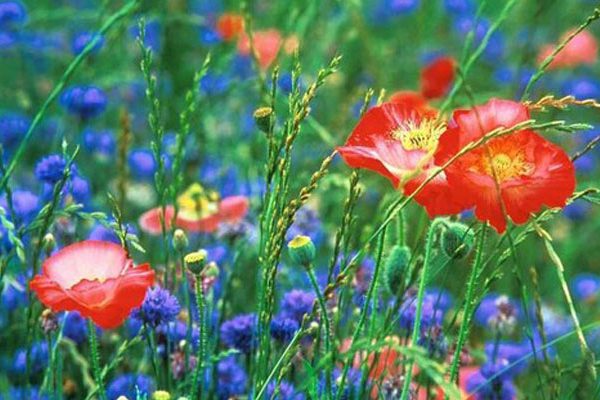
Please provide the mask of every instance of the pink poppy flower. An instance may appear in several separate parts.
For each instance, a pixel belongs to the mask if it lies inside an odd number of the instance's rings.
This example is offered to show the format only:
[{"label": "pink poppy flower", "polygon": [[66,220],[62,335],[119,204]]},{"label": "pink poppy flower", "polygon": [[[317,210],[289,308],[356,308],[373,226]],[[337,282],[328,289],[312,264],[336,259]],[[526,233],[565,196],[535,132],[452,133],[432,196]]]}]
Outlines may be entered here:
[{"label": "pink poppy flower", "polygon": [[78,311],[83,317],[90,318],[95,324],[104,329],[111,329],[120,326],[134,308],[139,307],[145,297],[147,289],[154,283],[154,272],[147,263],[136,267],[121,246],[110,242],[89,240],[76,243],[64,248],[43,262],[42,273],[31,279],[30,286],[43,304],[55,311]]}]

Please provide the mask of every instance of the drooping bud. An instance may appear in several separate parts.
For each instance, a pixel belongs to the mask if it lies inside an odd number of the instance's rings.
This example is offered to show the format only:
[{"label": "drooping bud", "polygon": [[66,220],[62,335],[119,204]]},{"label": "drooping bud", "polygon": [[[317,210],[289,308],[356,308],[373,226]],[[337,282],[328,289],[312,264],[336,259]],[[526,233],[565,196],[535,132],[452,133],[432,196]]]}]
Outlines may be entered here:
[{"label": "drooping bud", "polygon": [[406,277],[406,272],[409,266],[411,258],[411,251],[409,247],[405,246],[395,245],[391,250],[389,255],[385,263],[385,285],[392,295],[397,295],[402,287],[403,282]]},{"label": "drooping bud", "polygon": [[441,246],[446,256],[455,259],[461,259],[467,256],[472,250],[474,243],[474,233],[467,225],[457,222],[449,222],[441,238]]},{"label": "drooping bud", "polygon": [[310,265],[314,259],[316,254],[316,250],[314,245],[310,237],[302,235],[298,235],[288,242],[288,251],[291,257],[294,262],[304,266]]},{"label": "drooping bud", "polygon": [[257,126],[262,132],[267,133],[269,132],[271,124],[271,119],[273,115],[273,109],[270,107],[260,107],[254,111],[253,116]]},{"label": "drooping bud", "polygon": [[200,274],[206,265],[207,261],[207,257],[208,255],[206,251],[202,249],[198,251],[187,254],[184,258],[184,261],[188,269],[192,274],[196,275]]},{"label": "drooping bud", "polygon": [[188,247],[189,243],[186,233],[181,229],[176,229],[174,232],[172,241],[173,247],[176,251],[181,252],[182,252]]},{"label": "drooping bud", "polygon": [[40,322],[42,330],[46,335],[58,329],[58,321],[56,315],[49,309],[44,309],[40,317]]}]

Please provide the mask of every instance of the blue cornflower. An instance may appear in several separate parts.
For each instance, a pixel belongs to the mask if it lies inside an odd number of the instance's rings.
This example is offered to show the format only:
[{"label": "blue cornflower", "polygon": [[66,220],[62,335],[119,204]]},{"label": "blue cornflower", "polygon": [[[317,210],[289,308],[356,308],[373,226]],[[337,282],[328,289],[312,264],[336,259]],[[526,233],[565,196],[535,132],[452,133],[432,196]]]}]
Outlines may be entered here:
[{"label": "blue cornflower", "polygon": [[[46,342],[37,342],[32,344],[30,352],[30,361],[31,359],[30,368],[32,373],[38,373],[43,371],[47,366],[49,357],[48,346]],[[15,374],[24,374],[26,371],[26,361],[27,353],[25,348],[21,348],[16,351],[13,361],[12,370]]]},{"label": "blue cornflower", "polygon": [[90,185],[87,179],[76,173],[71,179],[69,183],[69,187],[70,193],[73,199],[77,203],[86,204],[90,200],[91,196],[91,190]]},{"label": "blue cornflower", "polygon": [[155,385],[151,377],[143,374],[122,374],[113,379],[108,385],[106,392],[108,400],[117,400],[120,396],[124,396],[130,399],[137,399],[137,393],[143,396],[149,396],[154,390]]},{"label": "blue cornflower", "polygon": [[222,40],[218,32],[214,29],[210,27],[204,26],[200,28],[200,32],[199,36],[200,38],[200,42],[204,44],[209,46],[219,44]]},{"label": "blue cornflower", "polygon": [[112,131],[97,131],[90,129],[86,129],[83,133],[83,146],[88,151],[103,157],[108,158],[113,155],[116,149],[116,141]]},{"label": "blue cornflower", "polygon": [[[490,28],[491,24],[488,19],[482,18],[477,19],[472,16],[461,16],[455,20],[453,27],[457,33],[462,36],[466,36],[469,32],[473,31],[474,35],[474,46],[479,46]],[[489,61],[496,61],[504,55],[505,47],[505,41],[504,37],[500,31],[496,30],[489,38],[486,48],[484,50],[484,57]]]},{"label": "blue cornflower", "polygon": [[[553,308],[543,303],[541,310],[545,333],[548,340],[553,340],[573,330],[573,321],[566,315],[558,312]],[[536,314],[533,310],[531,310],[532,320],[537,321]],[[529,340],[525,338],[524,345],[526,346],[530,346]],[[537,345],[539,351],[539,346]]]},{"label": "blue cornflower", "polygon": [[[436,306],[436,302],[434,298],[425,296],[423,300],[421,320],[421,328],[425,330],[435,325],[440,325],[444,317],[444,313],[440,307]],[[400,327],[406,330],[411,331],[414,325],[416,316],[417,298],[413,295],[407,298],[400,307]]]},{"label": "blue cornflower", "polygon": [[64,318],[64,322],[63,335],[78,344],[82,344],[87,340],[88,330],[87,323],[86,319],[81,316],[78,312],[74,311],[75,312],[69,312]]},{"label": "blue cornflower", "polygon": [[437,309],[441,310],[445,313],[453,306],[454,302],[451,294],[447,291],[443,289],[435,288],[428,288],[425,293],[425,298],[430,302],[435,305]]},{"label": "blue cornflower", "polygon": [[448,351],[448,342],[444,334],[440,325],[435,325],[423,330],[418,340],[418,345],[423,348],[427,350],[428,356],[434,358],[442,358],[446,356]]},{"label": "blue cornflower", "polygon": [[218,383],[216,389],[218,398],[221,400],[227,400],[235,396],[238,396],[244,394],[246,390],[247,375],[243,368],[237,363],[234,357],[230,356],[220,361],[217,365],[217,376]]},{"label": "blue cornflower", "polygon": [[137,309],[132,312],[132,318],[138,319],[152,327],[156,328],[158,326],[175,320],[181,309],[179,302],[176,297],[171,294],[168,290],[158,287],[148,289],[145,299],[140,308]]},{"label": "blue cornflower", "polygon": [[270,382],[267,387],[265,399],[280,400],[304,400],[305,396],[301,393],[297,393],[295,388],[289,381],[282,380],[279,384],[279,393],[276,397],[274,395],[276,387],[276,382]]},{"label": "blue cornflower", "polygon": [[575,221],[580,221],[585,219],[591,209],[591,204],[584,200],[578,199],[573,202],[565,207],[562,211],[564,216],[569,219]]},{"label": "blue cornflower", "polygon": [[106,109],[107,103],[107,97],[103,90],[95,86],[71,86],[63,92],[60,98],[60,104],[70,113],[78,116],[83,119],[91,118],[100,115]]},{"label": "blue cornflower", "polygon": [[[157,330],[160,333],[164,333],[169,339],[172,343],[178,343],[183,340],[187,340],[187,324],[180,320],[175,320],[165,325],[159,326]],[[199,328],[193,324],[191,334],[191,339],[192,345],[195,349],[199,343],[200,333]]]},{"label": "blue cornflower", "polygon": [[[51,154],[41,159],[36,165],[35,170],[35,174],[38,180],[47,184],[54,185],[62,179],[67,162],[61,155],[55,154]],[[71,170],[75,169],[73,165]]]},{"label": "blue cornflower", "polygon": [[80,54],[91,41],[98,37],[96,42],[92,49],[90,54],[97,54],[101,49],[104,43],[104,37],[96,33],[84,32],[76,34],[71,43],[71,48],[74,55]]},{"label": "blue cornflower", "polygon": [[[148,149],[138,149],[130,152],[128,158],[128,162],[131,172],[133,176],[139,179],[152,179],[157,169],[157,164],[154,158],[152,151]],[[166,155],[165,160],[166,162]]]},{"label": "blue cornflower", "polygon": [[323,230],[322,223],[319,217],[317,210],[309,206],[304,206],[298,210],[293,223],[290,227],[286,235],[286,240],[288,241],[299,235],[309,236],[316,245],[322,242],[325,236]]},{"label": "blue cornflower", "polygon": [[[342,372],[337,367],[332,374],[332,394],[334,398],[337,398],[337,394],[340,389],[343,391],[339,397],[343,400],[357,399],[362,379],[362,375],[361,371],[353,368],[349,368],[345,381],[343,389],[338,387],[340,383],[339,380],[341,378]],[[325,392],[327,388],[325,376],[322,374],[317,383],[318,398],[322,398],[325,397]]]},{"label": "blue cornflower", "polygon": [[5,276],[5,282],[0,298],[3,309],[9,312],[11,312],[24,305],[27,304],[27,298],[24,279],[21,275],[12,281],[10,281]]},{"label": "blue cornflower", "polygon": [[471,15],[475,12],[475,4],[473,0],[444,0],[443,4],[446,11],[450,14],[454,16],[458,16]]},{"label": "blue cornflower", "polygon": [[480,326],[487,327],[494,329],[505,330],[509,331],[514,327],[521,317],[522,311],[520,307],[515,301],[504,295],[493,294],[489,294],[483,298],[479,306],[475,312],[474,319]]},{"label": "blue cornflower", "polygon": [[227,75],[223,74],[219,74],[207,73],[201,78],[200,83],[200,90],[207,95],[219,95],[225,93],[229,87],[230,83],[230,79]]},{"label": "blue cornflower", "polygon": [[281,303],[281,315],[295,320],[299,323],[301,323],[304,315],[309,314],[312,310],[315,299],[315,295],[313,293],[297,289],[294,289],[284,294]]},{"label": "blue cornflower", "polygon": [[497,379],[488,380],[493,375],[487,375],[496,370],[493,368],[487,367],[468,377],[466,381],[467,394],[472,396],[473,400],[487,400],[491,399],[498,400],[511,400],[515,398],[516,394],[516,390],[514,385],[510,379]]},{"label": "blue cornflower", "polygon": [[223,343],[230,348],[235,348],[245,353],[249,353],[256,345],[255,331],[256,325],[256,315],[252,313],[239,315],[223,323],[220,328],[220,336]]},{"label": "blue cornflower", "polygon": [[287,72],[280,75],[277,81],[277,84],[280,89],[283,93],[287,94],[291,93],[292,89],[293,82],[292,78],[292,74],[288,72]]},{"label": "blue cornflower", "polygon": [[120,241],[117,235],[112,230],[107,228],[100,224],[95,224],[94,226],[88,235],[88,240],[98,240],[112,242],[120,245]]},{"label": "blue cornflower", "polygon": [[575,77],[577,78],[570,79],[565,82],[562,87],[561,92],[564,95],[572,95],[578,99],[596,98],[600,97],[600,82],[597,80],[590,77]]},{"label": "blue cornflower", "polygon": [[[482,366],[482,370],[486,376],[491,376],[497,372],[502,371],[501,377],[506,378],[511,378],[523,372],[528,367],[528,360],[513,364],[529,353],[529,346],[523,343],[518,343],[507,341],[494,341],[485,342],[484,346],[486,357],[490,361]],[[529,338],[525,341],[529,344]],[[538,351],[540,347],[536,344]]]},{"label": "blue cornflower", "polygon": [[[145,27],[144,45],[149,48],[154,52],[159,52],[161,45],[161,33],[162,29],[160,23],[156,20],[151,20],[146,22]],[[139,25],[137,23],[130,27],[130,34],[132,38],[137,39],[140,33],[139,29]]]},{"label": "blue cornflower", "polygon": [[21,2],[17,1],[4,1],[0,3],[0,28],[6,28],[15,25],[23,23],[27,18],[27,10]]},{"label": "blue cornflower", "polygon": [[596,159],[591,153],[586,153],[577,158],[574,162],[575,167],[577,172],[584,173],[588,173],[593,172],[596,166]]},{"label": "blue cornflower", "polygon": [[282,317],[276,317],[271,320],[270,330],[271,336],[277,341],[285,343],[289,343],[297,332],[299,328],[299,323],[295,320],[290,318]]},{"label": "blue cornflower", "polygon": [[241,80],[245,80],[251,78],[253,75],[253,65],[251,57],[242,55],[236,55],[232,60],[230,66],[231,74]]},{"label": "blue cornflower", "polygon": [[574,296],[577,300],[584,301],[590,301],[596,299],[600,290],[600,276],[596,274],[592,273],[580,273],[574,277],[571,281],[571,288]]},{"label": "blue cornflower", "polygon": [[6,396],[1,394],[0,395],[0,400],[47,400],[48,398],[47,396],[41,393],[38,387],[32,387],[28,388],[24,387],[10,387],[8,391]]},{"label": "blue cornflower", "polygon": [[4,50],[8,50],[12,49],[16,45],[18,38],[18,37],[15,33],[11,32],[0,31],[0,51]]},{"label": "blue cornflower", "polygon": [[28,117],[18,113],[7,113],[0,116],[0,142],[6,149],[10,149],[19,143],[29,128],[31,121]]},{"label": "blue cornflower", "polygon": [[[31,222],[40,210],[40,204],[39,197],[31,192],[24,190],[16,190],[12,192],[12,204],[17,218],[21,221],[25,223]],[[2,196],[0,199],[0,205],[6,210],[8,210],[8,205],[6,196]]]}]

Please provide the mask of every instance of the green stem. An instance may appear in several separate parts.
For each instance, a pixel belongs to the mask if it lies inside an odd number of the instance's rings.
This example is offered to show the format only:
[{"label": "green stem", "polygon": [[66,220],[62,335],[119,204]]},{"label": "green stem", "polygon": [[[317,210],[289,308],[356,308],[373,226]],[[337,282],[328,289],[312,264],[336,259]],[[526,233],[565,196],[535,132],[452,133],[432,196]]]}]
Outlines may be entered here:
[{"label": "green stem", "polygon": [[477,279],[482,264],[487,224],[484,224],[479,234],[475,258],[471,271],[468,284],[463,307],[463,318],[459,330],[455,352],[453,356],[450,372],[450,382],[455,382],[457,378],[461,352],[469,333],[474,294]]},{"label": "green stem", "polygon": [[196,301],[198,309],[200,329],[200,338],[197,355],[197,364],[194,373],[191,394],[191,399],[201,399],[203,396],[203,391],[201,390],[198,396],[199,379],[202,374],[205,358],[207,335],[206,336],[207,325],[205,315],[205,310],[206,306],[205,301],[204,291],[202,287],[202,279],[200,275],[196,275],[195,288]]},{"label": "green stem", "polygon": [[89,342],[91,351],[91,355],[92,367],[95,381],[98,389],[98,393],[101,400],[106,400],[106,395],[104,387],[103,380],[101,372],[100,362],[98,348],[98,344],[96,332],[96,328],[92,320],[88,318],[88,326]]},{"label": "green stem", "polygon": [[[435,219],[431,224],[428,233],[422,272],[417,294],[415,317],[411,339],[410,347],[414,347],[419,339],[423,303],[428,275],[428,269],[430,262],[431,254],[434,240],[434,236],[438,226],[444,223],[444,219]],[[401,398],[401,400],[405,400],[409,398],[410,386],[414,361],[413,357],[409,357],[408,360],[407,365]]]},{"label": "green stem", "polygon": [[[316,277],[313,270],[310,264],[305,267],[316,296],[321,309],[322,319],[323,319],[325,334],[324,332],[325,342],[325,354],[329,355],[331,351],[331,329],[328,312],[325,300],[317,282]],[[330,372],[328,369],[326,372],[326,378],[327,394],[326,398],[330,398],[331,394],[331,377]]]},{"label": "green stem", "polygon": [[[564,266],[560,258],[548,238],[544,237],[545,248],[551,260],[555,265],[562,290],[569,308],[570,315],[573,321],[575,329],[582,353],[585,357],[590,351],[584,335],[577,315],[569,288],[564,275]],[[595,374],[595,368],[594,370],[594,376]]]}]

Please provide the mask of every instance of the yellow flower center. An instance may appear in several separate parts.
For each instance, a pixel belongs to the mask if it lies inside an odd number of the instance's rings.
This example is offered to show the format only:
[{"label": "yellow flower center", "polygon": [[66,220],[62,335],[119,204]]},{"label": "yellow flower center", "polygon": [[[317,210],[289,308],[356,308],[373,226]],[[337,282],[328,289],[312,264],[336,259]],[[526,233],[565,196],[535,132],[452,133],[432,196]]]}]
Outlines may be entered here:
[{"label": "yellow flower center", "polygon": [[440,122],[433,119],[423,119],[418,123],[411,121],[406,122],[393,131],[391,135],[395,139],[400,141],[406,150],[421,150],[429,152],[432,152],[436,149],[439,137],[444,131],[446,126],[444,122]]},{"label": "yellow flower center", "polygon": [[302,247],[309,243],[311,241],[310,237],[302,235],[297,235],[288,243],[288,247],[293,249]]},{"label": "yellow flower center", "polygon": [[521,152],[517,152],[514,154],[498,153],[483,157],[482,164],[483,170],[486,174],[496,178],[500,183],[519,176],[528,175],[533,171],[533,165],[525,160],[524,154]]},{"label": "yellow flower center", "polygon": [[188,187],[188,189],[178,197],[177,202],[183,215],[192,214],[199,218],[213,214],[218,211],[218,204],[219,198],[218,193],[211,191],[206,191],[199,183],[194,183]]}]

